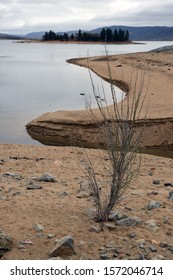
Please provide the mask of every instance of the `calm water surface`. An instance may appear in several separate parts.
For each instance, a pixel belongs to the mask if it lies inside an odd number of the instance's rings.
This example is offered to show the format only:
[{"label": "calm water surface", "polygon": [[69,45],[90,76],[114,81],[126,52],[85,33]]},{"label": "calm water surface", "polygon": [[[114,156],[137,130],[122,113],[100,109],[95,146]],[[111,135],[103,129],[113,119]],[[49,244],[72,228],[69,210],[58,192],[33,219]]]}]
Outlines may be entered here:
[{"label": "calm water surface", "polygon": [[[35,144],[40,144],[36,141],[32,140],[25,130],[25,126],[28,122],[46,112],[50,111],[84,109],[84,100],[80,95],[81,91],[92,95],[92,90],[88,70],[84,68],[67,63],[66,60],[70,58],[87,56],[88,51],[90,56],[101,55],[105,55],[104,45],[54,44],[40,44],[36,43],[28,44],[22,44],[7,40],[0,40],[0,143]],[[172,42],[147,42],[146,44],[126,45],[110,45],[107,47],[109,54],[117,54],[147,51],[165,45],[172,45]],[[101,89],[101,83],[100,78],[93,74],[94,83]],[[109,84],[104,82],[105,91],[109,90]],[[119,96],[121,96],[121,91],[118,91]]]}]

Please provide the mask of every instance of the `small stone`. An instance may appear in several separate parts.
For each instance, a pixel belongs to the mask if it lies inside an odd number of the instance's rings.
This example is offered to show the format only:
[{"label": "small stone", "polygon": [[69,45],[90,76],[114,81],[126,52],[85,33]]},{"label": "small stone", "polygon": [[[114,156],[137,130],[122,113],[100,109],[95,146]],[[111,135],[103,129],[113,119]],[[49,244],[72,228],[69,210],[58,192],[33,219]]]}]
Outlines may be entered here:
[{"label": "small stone", "polygon": [[162,248],[167,248],[168,246],[168,244],[164,242],[162,242],[158,245]]},{"label": "small stone", "polygon": [[108,220],[111,221],[115,221],[125,218],[129,217],[128,216],[124,214],[117,210],[112,212],[109,214]]},{"label": "small stone", "polygon": [[147,254],[140,254],[138,258],[136,259],[139,260],[147,260],[148,258],[147,259]]},{"label": "small stone", "polygon": [[96,213],[95,209],[89,208],[85,210],[85,214],[88,218],[88,219],[92,220],[96,217]]},{"label": "small stone", "polygon": [[78,193],[76,197],[79,198],[88,198],[90,196],[87,192],[81,191],[82,192]]},{"label": "small stone", "polygon": [[50,239],[55,237],[55,235],[50,233],[49,235],[48,233],[48,238]]},{"label": "small stone", "polygon": [[112,231],[116,230],[116,226],[110,223],[104,223],[104,227],[105,231],[106,229],[110,231]]},{"label": "small stone", "polygon": [[0,234],[0,250],[4,252],[5,251],[9,251],[13,249],[13,238],[12,240],[11,236],[1,233]]},{"label": "small stone", "polygon": [[91,232],[99,233],[100,232],[100,228],[99,228],[95,226],[91,226],[89,229],[90,233]]},{"label": "small stone", "polygon": [[163,218],[163,223],[166,224],[170,223],[169,222],[168,218],[166,217]]},{"label": "small stone", "polygon": [[127,235],[131,238],[135,238],[136,237],[136,233],[134,232]]},{"label": "small stone", "polygon": [[135,226],[139,224],[141,224],[141,220],[137,217],[127,217],[129,218],[124,218],[117,221],[116,222],[117,225],[130,227],[131,226]]},{"label": "small stone", "polygon": [[54,182],[52,183],[56,182],[57,182],[57,181],[56,177],[50,174],[46,173],[45,173],[37,180],[47,182]]},{"label": "small stone", "polygon": [[27,190],[31,190],[42,189],[42,186],[31,184],[30,183],[27,187]]},{"label": "small stone", "polygon": [[33,228],[38,232],[42,232],[44,229],[44,227],[40,224],[35,224]]},{"label": "small stone", "polygon": [[158,192],[157,191],[153,191],[150,193],[147,194],[149,195],[158,195]]},{"label": "small stone", "polygon": [[16,192],[12,193],[12,196],[15,196],[20,195],[20,192]]},{"label": "small stone", "polygon": [[172,255],[173,253],[173,245],[169,245],[168,250],[171,251]]},{"label": "small stone", "polygon": [[146,248],[145,247],[144,244],[139,244],[139,248],[142,249]]},{"label": "small stone", "polygon": [[169,183],[164,183],[164,186],[167,187],[173,187],[173,182],[167,182]]},{"label": "small stone", "polygon": [[85,242],[81,240],[79,243],[79,246],[80,248],[85,246]]},{"label": "small stone", "polygon": [[64,191],[65,192],[61,192],[57,194],[59,195],[57,196],[62,197],[68,196],[68,193]]},{"label": "small stone", "polygon": [[32,241],[30,240],[20,240],[19,243],[21,245],[33,245]]},{"label": "small stone", "polygon": [[0,200],[6,200],[7,197],[2,195],[0,196]]},{"label": "small stone", "polygon": [[152,220],[149,220],[145,223],[147,228],[152,230],[153,232],[157,232],[159,229],[157,223],[154,219],[150,219]]},{"label": "small stone", "polygon": [[65,237],[59,240],[59,241],[54,248],[50,251],[49,256],[50,258],[54,257],[63,256],[70,256],[76,254],[74,250],[74,241],[72,237],[70,236],[65,236]]},{"label": "small stone", "polygon": [[17,180],[21,180],[22,178],[22,176],[18,174],[10,172],[7,172],[5,173],[1,176],[6,177],[10,177]]},{"label": "small stone", "polygon": [[109,260],[111,258],[105,254],[101,254],[100,257],[101,260]]},{"label": "small stone", "polygon": [[147,209],[150,210],[157,208],[160,208],[161,204],[159,201],[157,201],[153,200],[152,202],[151,200],[147,206]]},{"label": "small stone", "polygon": [[151,251],[152,252],[157,252],[157,248],[153,246],[149,246],[149,248]]},{"label": "small stone", "polygon": [[86,180],[81,182],[80,183],[80,188],[79,192],[83,191],[89,193],[91,192],[91,189],[88,181]]},{"label": "small stone", "polygon": [[153,184],[158,185],[160,185],[160,180],[156,179],[153,179]]},{"label": "small stone", "polygon": [[18,246],[18,249],[24,251],[26,250],[26,247],[25,246],[21,244],[21,245]]},{"label": "small stone", "polygon": [[170,191],[169,193],[169,197],[167,197],[171,200],[173,200],[173,191]]}]

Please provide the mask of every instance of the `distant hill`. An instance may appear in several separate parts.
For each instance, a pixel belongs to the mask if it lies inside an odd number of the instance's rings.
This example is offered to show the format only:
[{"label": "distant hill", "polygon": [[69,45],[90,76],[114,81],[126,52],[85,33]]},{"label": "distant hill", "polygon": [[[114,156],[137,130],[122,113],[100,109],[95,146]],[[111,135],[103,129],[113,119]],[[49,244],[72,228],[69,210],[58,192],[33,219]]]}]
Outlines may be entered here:
[{"label": "distant hill", "polygon": [[[172,41],[173,39],[173,27],[159,26],[146,26],[140,27],[122,26],[107,26],[113,30],[116,28],[117,30],[119,29],[128,30],[130,35],[130,40],[135,41]],[[101,31],[103,27],[100,28],[96,29],[95,29],[90,32],[96,33]]]},{"label": "distant hill", "polygon": [[[159,26],[147,26],[137,27],[118,25],[114,25],[116,26],[106,26],[103,28],[110,28],[113,30],[116,28],[118,31],[120,28],[124,30],[128,30],[130,35],[130,40],[135,41],[173,41],[173,27]],[[5,34],[0,33],[0,39],[36,39],[40,40],[45,33],[45,31],[40,31],[42,32],[35,32],[29,33],[24,36],[21,35],[21,36]],[[102,27],[95,29],[86,31],[86,32],[95,33],[100,33],[103,27]],[[78,32],[78,30],[75,30],[71,31],[67,31],[68,35],[74,34]],[[60,34],[64,34],[64,32],[59,32],[55,30],[52,30],[55,32]],[[48,31],[50,30],[45,30]]]},{"label": "distant hill", "polygon": [[36,39],[37,40],[42,39],[42,37],[45,33],[47,31],[41,31],[39,32],[33,32],[29,33],[24,36],[25,39]]},{"label": "distant hill", "polygon": [[0,33],[0,39],[9,39],[14,40],[12,39],[16,40],[24,38],[22,37],[24,36],[13,35],[2,33]]}]

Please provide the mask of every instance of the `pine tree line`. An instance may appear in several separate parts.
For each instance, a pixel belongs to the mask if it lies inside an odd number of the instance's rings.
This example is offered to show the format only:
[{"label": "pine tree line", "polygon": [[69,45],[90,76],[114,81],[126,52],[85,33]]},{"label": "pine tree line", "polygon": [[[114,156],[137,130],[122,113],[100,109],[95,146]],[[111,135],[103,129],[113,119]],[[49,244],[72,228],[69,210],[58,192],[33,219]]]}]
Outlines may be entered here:
[{"label": "pine tree line", "polygon": [[53,40],[66,41],[70,40],[75,41],[82,41],[101,42],[118,42],[129,41],[129,32],[130,31],[121,29],[117,30],[115,28],[113,32],[112,29],[108,28],[103,28],[100,33],[101,34],[97,33],[82,32],[80,28],[78,32],[79,33],[68,35],[68,33],[60,34],[55,32],[51,30],[48,32],[44,32],[46,33],[42,36],[42,40],[45,41],[55,41]]}]

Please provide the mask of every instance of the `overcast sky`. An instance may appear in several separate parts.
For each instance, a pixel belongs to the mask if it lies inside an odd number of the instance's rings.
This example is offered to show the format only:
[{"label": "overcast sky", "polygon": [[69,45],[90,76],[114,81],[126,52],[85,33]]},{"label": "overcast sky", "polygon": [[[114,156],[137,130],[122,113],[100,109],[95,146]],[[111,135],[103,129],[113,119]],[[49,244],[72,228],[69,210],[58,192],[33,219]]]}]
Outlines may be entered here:
[{"label": "overcast sky", "polygon": [[47,31],[51,29],[54,31],[65,31],[81,29],[90,30],[99,27],[114,25],[145,26],[151,25],[152,26],[158,25],[173,26],[173,0],[0,0],[0,33],[26,34],[33,31]]}]

